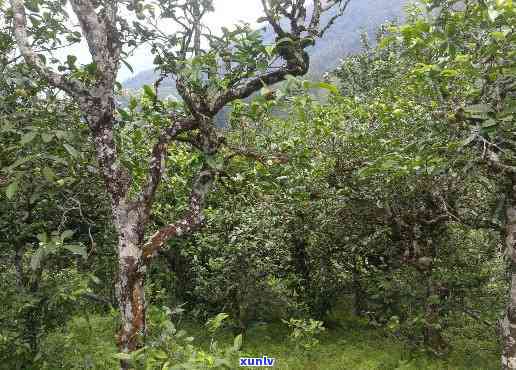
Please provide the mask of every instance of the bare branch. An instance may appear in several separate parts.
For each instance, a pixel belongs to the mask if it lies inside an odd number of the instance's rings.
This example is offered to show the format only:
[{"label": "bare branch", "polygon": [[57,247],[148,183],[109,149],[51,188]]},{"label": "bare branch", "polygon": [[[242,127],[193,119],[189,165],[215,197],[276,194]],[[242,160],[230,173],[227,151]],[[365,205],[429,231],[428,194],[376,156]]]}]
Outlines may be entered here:
[{"label": "bare branch", "polygon": [[[326,32],[331,28],[337,19],[343,15],[349,5],[351,1],[352,0],[341,0],[339,1],[335,1],[335,4],[340,3],[340,7],[339,11],[335,15],[331,17],[325,26],[317,33],[318,37],[323,37]],[[329,9],[334,6],[332,5],[323,10],[325,11],[329,10]]]},{"label": "bare branch", "polygon": [[278,21],[273,14],[267,4],[267,0],[261,0],[264,12],[266,15],[267,21],[271,26],[276,34],[281,37],[285,34],[285,32],[281,27]]},{"label": "bare branch", "polygon": [[322,12],[322,7],[321,0],[314,0],[314,4],[313,7],[314,7],[312,16],[308,27],[310,34],[311,32],[314,36],[318,34],[318,29],[320,24],[320,20]]},{"label": "bare branch", "polygon": [[450,218],[449,214],[441,214],[432,219],[425,219],[421,218],[421,222],[426,225],[436,225],[442,222],[450,220]]}]

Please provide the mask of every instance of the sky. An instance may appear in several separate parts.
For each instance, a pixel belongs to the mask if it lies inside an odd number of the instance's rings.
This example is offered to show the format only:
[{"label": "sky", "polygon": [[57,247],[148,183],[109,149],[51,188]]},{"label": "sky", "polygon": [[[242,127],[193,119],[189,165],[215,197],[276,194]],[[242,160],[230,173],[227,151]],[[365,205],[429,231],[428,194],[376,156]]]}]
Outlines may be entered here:
[{"label": "sky", "polygon": [[[208,26],[214,31],[219,30],[223,26],[230,26],[241,21],[256,25],[256,20],[261,17],[262,11],[261,0],[214,0],[215,12],[208,14],[205,20]],[[127,61],[131,66],[135,74],[152,68],[152,56],[147,46],[139,48]],[[71,48],[64,49],[56,54],[59,59],[66,60],[66,55],[71,54],[77,56],[79,63],[88,64],[91,58],[84,40],[82,43]],[[123,81],[133,76],[133,73],[126,67],[122,64],[118,77],[118,81]],[[173,33],[173,26],[166,30]],[[70,8],[68,14],[73,14]]]},{"label": "sky", "polygon": [[[262,16],[262,6],[260,0],[214,0],[215,12],[209,14],[205,20],[208,26],[214,31],[220,30],[221,26],[230,26],[241,21],[256,25],[256,20]],[[152,59],[149,50],[141,49],[132,57],[128,59],[128,63],[132,66],[135,74],[150,69]],[[119,78],[120,82],[129,78],[134,75],[124,66],[120,69]],[[171,28],[169,32],[174,31]]]}]

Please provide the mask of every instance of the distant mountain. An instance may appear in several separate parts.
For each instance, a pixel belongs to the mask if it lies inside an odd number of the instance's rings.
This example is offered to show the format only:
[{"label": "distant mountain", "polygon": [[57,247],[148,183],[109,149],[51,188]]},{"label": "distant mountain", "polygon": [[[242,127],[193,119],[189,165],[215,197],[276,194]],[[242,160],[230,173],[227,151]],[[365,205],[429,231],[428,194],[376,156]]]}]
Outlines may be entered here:
[{"label": "distant mountain", "polygon": [[[330,30],[325,35],[322,39],[317,40],[316,45],[310,50],[311,60],[311,67],[308,75],[314,78],[319,78],[325,73],[335,69],[343,58],[348,55],[358,53],[361,49],[361,37],[364,33],[373,38],[381,25],[389,21],[402,21],[404,17],[404,6],[409,3],[409,0],[352,0],[345,14],[337,20]],[[330,13],[326,18],[331,17]]]},{"label": "distant mountain", "polygon": [[[410,0],[352,0],[345,14],[339,18],[322,39],[317,40],[316,45],[309,50],[311,57],[311,65],[308,78],[318,79],[326,72],[333,70],[338,66],[341,59],[350,54],[357,53],[361,48],[361,35],[365,33],[373,37],[379,26],[388,21],[396,20],[401,21],[404,13],[403,8]],[[157,78],[157,74],[151,69],[137,74],[123,83],[124,88],[134,90],[140,89],[145,84],[152,85]],[[160,95],[164,96],[177,95],[172,79],[161,82]],[[274,40],[274,34],[267,28],[264,32],[264,41],[271,44]],[[325,17],[326,21],[333,14],[328,13]]]}]

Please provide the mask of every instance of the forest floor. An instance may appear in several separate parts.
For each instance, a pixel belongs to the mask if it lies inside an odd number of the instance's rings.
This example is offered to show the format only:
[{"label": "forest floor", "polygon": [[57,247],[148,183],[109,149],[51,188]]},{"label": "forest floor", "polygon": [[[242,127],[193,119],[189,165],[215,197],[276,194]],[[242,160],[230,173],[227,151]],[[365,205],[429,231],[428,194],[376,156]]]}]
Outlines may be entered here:
[{"label": "forest floor", "polygon": [[[420,370],[426,369],[437,370],[490,370],[500,369],[500,356],[497,341],[483,341],[478,339],[482,334],[483,327],[471,326],[469,334],[462,332],[461,336],[455,335],[450,341],[451,350],[445,357],[439,358],[421,350],[416,350],[382,330],[371,328],[366,322],[351,318],[341,318],[336,328],[326,330],[320,337],[320,345],[309,353],[300,353],[289,340],[287,327],[282,324],[268,324],[251,327],[246,333],[242,350],[249,357],[261,357],[276,358],[274,369],[289,370]],[[198,327],[189,327],[188,332],[198,338],[205,337],[206,333]],[[231,333],[226,333],[220,340],[231,344]]]},{"label": "forest floor", "polygon": [[329,330],[322,336],[320,346],[309,354],[303,355],[294,352],[291,344],[285,339],[286,335],[284,328],[275,329],[269,326],[254,329],[247,334],[243,350],[253,357],[259,357],[265,355],[276,359],[276,369],[308,370],[392,370],[396,369],[411,370],[433,369],[440,370],[448,369],[453,370],[465,369],[490,370],[499,369],[499,356],[497,351],[482,349],[474,342],[462,341],[460,348],[456,342],[455,349],[445,358],[439,359],[424,353],[415,353],[402,343],[395,339],[387,337],[382,333],[370,329],[345,327]]},{"label": "forest floor", "polygon": [[[289,370],[444,370],[491,370],[499,369],[500,353],[494,330],[467,318],[462,322],[454,321],[458,324],[455,332],[446,331],[451,350],[445,357],[437,358],[420,349],[411,348],[406,342],[398,339],[381,328],[373,328],[364,320],[343,314],[339,317],[332,317],[330,327],[319,336],[320,344],[309,352],[296,351],[295,346],[289,338],[289,328],[283,323],[263,323],[250,326],[243,339],[242,356],[255,358],[265,356],[276,359],[274,369]],[[117,325],[114,316],[93,315],[87,320],[83,317],[76,318],[47,338],[45,348],[45,356],[50,362],[43,369],[54,370],[58,368],[73,369],[91,368],[109,370],[118,368],[117,360],[112,356],[117,351],[112,337]],[[183,321],[177,324],[177,329],[184,329],[188,336],[194,336],[194,345],[207,350],[210,344],[210,335],[204,325],[188,321]],[[215,338],[220,348],[227,348],[233,345],[234,332],[228,327],[221,329]],[[235,362],[235,369],[241,368]]]}]

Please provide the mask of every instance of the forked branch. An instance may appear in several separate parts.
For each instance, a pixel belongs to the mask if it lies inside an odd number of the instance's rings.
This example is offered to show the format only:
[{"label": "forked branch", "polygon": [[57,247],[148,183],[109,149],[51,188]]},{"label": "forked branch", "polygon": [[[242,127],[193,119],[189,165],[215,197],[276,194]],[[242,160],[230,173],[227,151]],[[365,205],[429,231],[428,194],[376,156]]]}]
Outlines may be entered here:
[{"label": "forked branch", "polygon": [[202,212],[206,197],[209,192],[214,180],[215,174],[213,170],[205,166],[199,172],[193,182],[192,189],[189,201],[189,207],[185,215],[178,221],[162,228],[149,238],[143,249],[143,258],[147,261],[158,254],[158,252],[167,241],[174,237],[180,237],[196,230],[202,226],[203,222],[203,216]]}]

